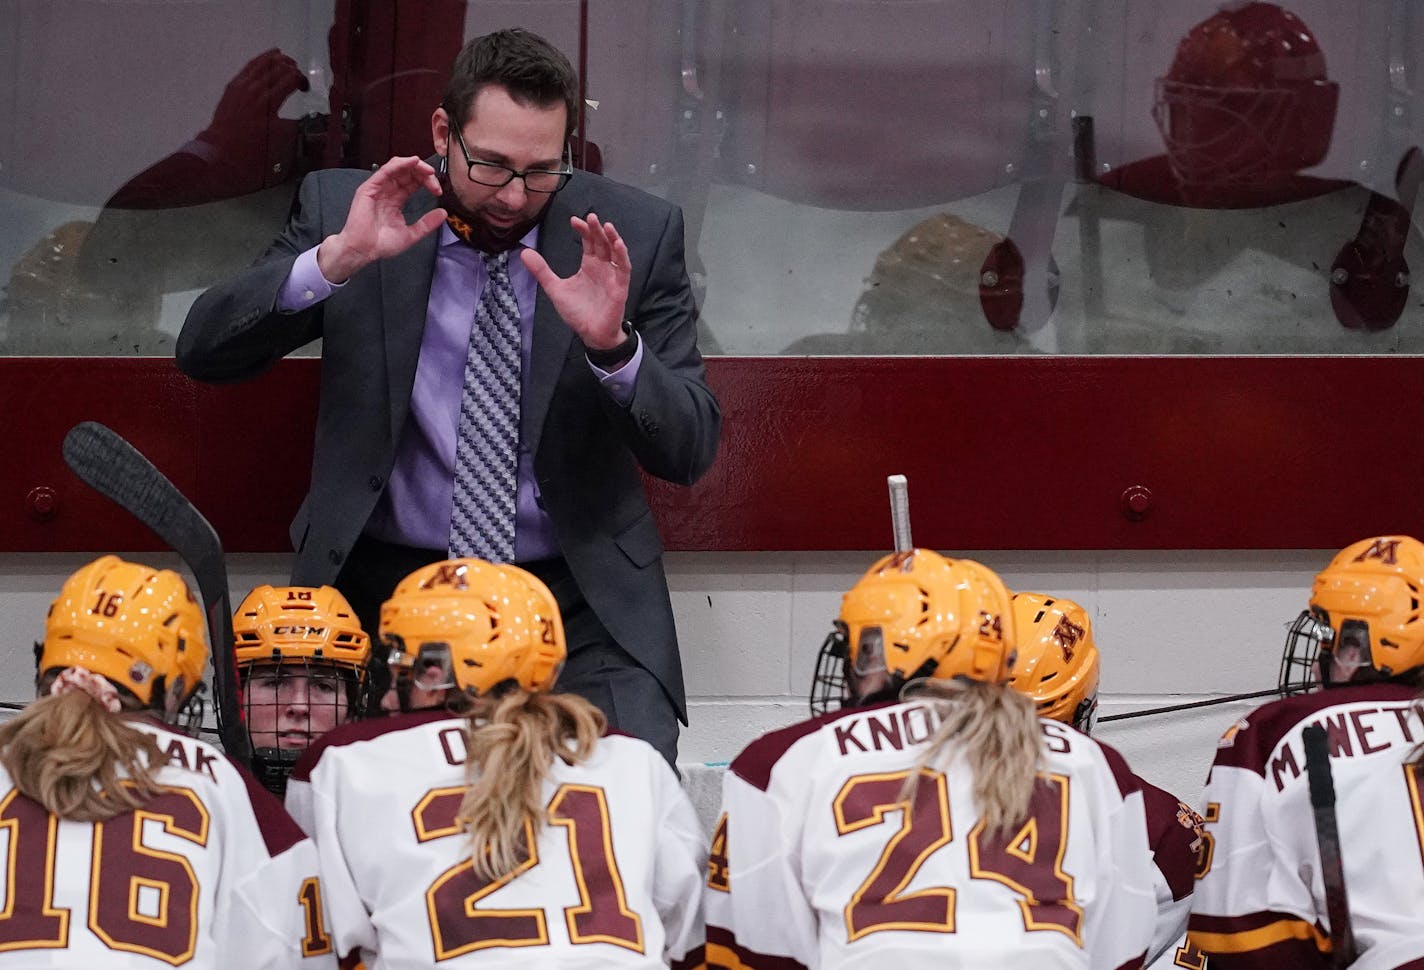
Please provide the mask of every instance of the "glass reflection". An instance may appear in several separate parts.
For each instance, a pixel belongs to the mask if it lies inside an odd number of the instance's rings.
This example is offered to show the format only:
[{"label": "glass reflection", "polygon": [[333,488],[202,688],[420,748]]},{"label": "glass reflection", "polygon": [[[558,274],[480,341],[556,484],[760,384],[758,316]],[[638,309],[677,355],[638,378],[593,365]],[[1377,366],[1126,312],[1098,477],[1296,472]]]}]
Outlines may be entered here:
[{"label": "glass reflection", "polygon": [[132,3],[124,0],[0,0],[0,63],[12,64],[12,94],[0,104],[0,354],[167,355],[192,298],[261,254],[284,222],[301,175],[319,166],[369,167],[395,154],[430,154],[429,120],[453,54],[468,36],[522,23],[578,54],[588,94],[575,163],[672,199],[684,208],[688,261],[703,309],[701,343],[705,354],[1329,354],[1424,353],[1424,303],[1412,274],[1424,261],[1413,209],[1419,183],[1421,18],[1417,5],[1386,0],[1299,0],[1290,4],[1091,0],[608,0],[402,4],[383,19],[350,0]]}]

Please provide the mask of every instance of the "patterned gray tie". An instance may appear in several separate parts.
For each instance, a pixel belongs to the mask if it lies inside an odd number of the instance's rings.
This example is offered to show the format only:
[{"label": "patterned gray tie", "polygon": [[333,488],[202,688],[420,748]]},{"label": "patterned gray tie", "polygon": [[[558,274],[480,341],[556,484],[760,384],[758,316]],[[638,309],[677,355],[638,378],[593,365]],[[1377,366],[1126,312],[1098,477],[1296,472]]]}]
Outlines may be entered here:
[{"label": "patterned gray tie", "polygon": [[521,323],[519,310],[508,272],[510,250],[494,256],[484,255],[488,278],[476,311],[467,353],[457,438],[449,548],[450,557],[472,556],[496,563],[513,562],[514,550],[521,377]]}]

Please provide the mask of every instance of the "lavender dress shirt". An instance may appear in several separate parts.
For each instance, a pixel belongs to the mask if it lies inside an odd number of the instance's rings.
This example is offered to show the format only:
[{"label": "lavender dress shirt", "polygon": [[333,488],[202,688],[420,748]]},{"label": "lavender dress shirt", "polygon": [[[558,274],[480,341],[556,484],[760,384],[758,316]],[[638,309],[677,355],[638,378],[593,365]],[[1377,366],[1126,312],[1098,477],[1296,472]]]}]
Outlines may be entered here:
[{"label": "lavender dress shirt", "polygon": [[[375,539],[427,549],[448,549],[457,430],[467,350],[475,313],[487,276],[481,256],[442,225],[409,412],[387,485],[363,531]],[[533,456],[521,440],[518,465],[515,556],[522,562],[561,555],[549,516],[543,510],[533,468]],[[323,279],[314,247],[298,256],[277,300],[277,310],[294,313],[324,299],[340,287]],[[524,376],[529,372],[537,284],[519,259],[510,259],[509,271],[521,315],[521,366]],[[626,407],[631,399],[643,353],[641,339],[630,362],[610,374],[589,362],[591,371],[617,402]],[[538,247],[537,226],[520,241],[523,246]]]}]

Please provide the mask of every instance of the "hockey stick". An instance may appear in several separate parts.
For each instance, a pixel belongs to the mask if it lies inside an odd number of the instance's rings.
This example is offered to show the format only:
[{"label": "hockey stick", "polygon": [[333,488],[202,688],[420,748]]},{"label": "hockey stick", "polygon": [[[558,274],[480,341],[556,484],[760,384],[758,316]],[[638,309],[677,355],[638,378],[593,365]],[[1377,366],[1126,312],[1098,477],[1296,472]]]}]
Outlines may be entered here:
[{"label": "hockey stick", "polygon": [[223,549],[217,533],[186,496],[131,444],[109,428],[96,422],[84,422],[72,427],[64,439],[62,452],[67,465],[81,480],[129,512],[176,552],[194,576],[205,608],[212,651],[214,691],[219,736],[227,755],[246,766],[251,766],[250,745],[239,702],[230,599]]},{"label": "hockey stick", "polygon": [[1311,724],[1302,731],[1311,805],[1313,809],[1316,835],[1321,859],[1321,872],[1332,946],[1331,963],[1336,968],[1345,968],[1355,959],[1355,945],[1349,912],[1335,808],[1335,793],[1329,760],[1326,729],[1317,724]]},{"label": "hockey stick", "polygon": [[1097,719],[1098,724],[1119,720],[1131,719],[1229,703],[1279,694],[1281,690],[1274,688],[1209,699],[1105,716]]},{"label": "hockey stick", "polygon": [[911,533],[908,504],[907,481],[906,476],[898,474],[887,476],[891,511],[894,547],[896,553],[908,553],[914,549]]}]

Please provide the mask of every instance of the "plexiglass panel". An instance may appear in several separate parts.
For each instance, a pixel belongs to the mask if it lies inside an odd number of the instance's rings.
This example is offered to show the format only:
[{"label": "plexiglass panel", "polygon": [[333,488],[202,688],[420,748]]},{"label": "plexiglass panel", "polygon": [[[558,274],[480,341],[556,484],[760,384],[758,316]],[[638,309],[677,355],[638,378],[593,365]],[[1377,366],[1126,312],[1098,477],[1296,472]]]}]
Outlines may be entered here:
[{"label": "plexiglass panel", "polygon": [[1302,0],[1286,5],[1170,0],[456,0],[395,4],[329,0],[0,0],[0,354],[166,355],[195,294],[255,258],[283,224],[301,174],[322,166],[372,167],[394,154],[430,154],[429,120],[451,59],[466,37],[520,23],[558,43],[585,73],[582,165],[677,201],[686,213],[688,261],[703,304],[702,345],[708,354],[1370,354],[1424,351],[1424,298],[1412,275],[1424,262],[1413,206],[1424,165],[1410,148],[1424,139],[1419,90],[1424,17],[1409,0]]}]

